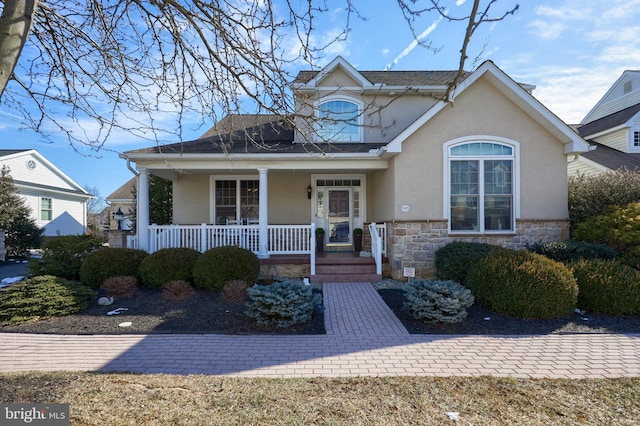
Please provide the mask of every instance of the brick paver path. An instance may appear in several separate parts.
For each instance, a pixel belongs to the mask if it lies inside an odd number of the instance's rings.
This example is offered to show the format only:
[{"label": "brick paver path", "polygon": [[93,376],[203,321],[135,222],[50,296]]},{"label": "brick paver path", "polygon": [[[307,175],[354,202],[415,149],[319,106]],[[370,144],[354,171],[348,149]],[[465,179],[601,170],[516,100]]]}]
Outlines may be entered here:
[{"label": "brick paver path", "polygon": [[391,376],[474,376],[485,375],[522,377],[595,378],[640,376],[640,333],[631,335],[601,334],[524,336],[482,336],[410,335],[368,283],[333,283],[324,285],[326,335],[279,336],[265,335],[252,336],[218,335],[137,335],[71,336],[0,333],[0,371],[57,370],[76,370],[85,371],[233,375],[242,377]]}]

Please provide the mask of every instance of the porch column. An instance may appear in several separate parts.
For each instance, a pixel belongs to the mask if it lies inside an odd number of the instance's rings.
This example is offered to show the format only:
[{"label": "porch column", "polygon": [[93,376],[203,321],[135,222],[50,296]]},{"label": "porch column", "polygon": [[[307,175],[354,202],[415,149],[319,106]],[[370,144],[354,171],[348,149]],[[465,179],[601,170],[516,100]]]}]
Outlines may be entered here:
[{"label": "porch column", "polygon": [[136,219],[136,230],[138,242],[138,248],[147,251],[149,250],[149,179],[148,170],[145,168],[140,168],[137,181],[137,203],[136,210],[137,214]]},{"label": "porch column", "polygon": [[269,221],[268,216],[268,169],[264,168],[258,168],[259,176],[259,247],[258,258],[269,258],[268,245],[268,225]]}]

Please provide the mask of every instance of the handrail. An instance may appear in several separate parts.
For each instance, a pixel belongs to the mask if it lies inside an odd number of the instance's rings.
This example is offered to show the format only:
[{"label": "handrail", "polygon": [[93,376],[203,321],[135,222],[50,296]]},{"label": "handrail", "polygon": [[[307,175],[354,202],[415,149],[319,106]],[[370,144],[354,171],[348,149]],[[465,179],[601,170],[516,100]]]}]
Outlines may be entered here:
[{"label": "handrail", "polygon": [[376,267],[376,274],[381,275],[382,273],[382,240],[379,234],[378,229],[375,222],[368,225],[371,236],[372,255],[375,261]]}]

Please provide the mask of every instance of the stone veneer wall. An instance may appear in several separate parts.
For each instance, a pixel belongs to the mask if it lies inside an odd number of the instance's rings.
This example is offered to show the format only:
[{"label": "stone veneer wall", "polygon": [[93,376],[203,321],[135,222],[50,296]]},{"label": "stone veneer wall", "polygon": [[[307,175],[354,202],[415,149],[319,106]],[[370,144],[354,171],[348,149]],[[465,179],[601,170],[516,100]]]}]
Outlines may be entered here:
[{"label": "stone veneer wall", "polygon": [[260,269],[260,279],[285,278],[293,278],[310,277],[310,264],[261,264]]},{"label": "stone veneer wall", "polygon": [[569,220],[516,220],[516,235],[448,235],[448,224],[446,220],[423,222],[387,222],[388,249],[388,255],[390,266],[390,274],[393,279],[404,280],[403,268],[408,267],[415,268],[416,277],[432,279],[435,273],[434,263],[436,250],[452,241],[462,241],[486,243],[514,249],[525,249],[529,243],[563,241],[569,239]]}]

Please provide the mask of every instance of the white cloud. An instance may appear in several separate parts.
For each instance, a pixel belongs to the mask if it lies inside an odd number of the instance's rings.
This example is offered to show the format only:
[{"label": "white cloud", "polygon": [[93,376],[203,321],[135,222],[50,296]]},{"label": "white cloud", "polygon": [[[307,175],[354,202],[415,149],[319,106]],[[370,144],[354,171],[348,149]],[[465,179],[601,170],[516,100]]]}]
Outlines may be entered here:
[{"label": "white cloud", "polygon": [[541,38],[545,40],[553,40],[559,38],[565,28],[565,27],[562,23],[556,22],[555,23],[551,22],[539,21],[538,20],[530,23],[529,25],[533,30],[534,34]]}]

